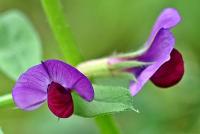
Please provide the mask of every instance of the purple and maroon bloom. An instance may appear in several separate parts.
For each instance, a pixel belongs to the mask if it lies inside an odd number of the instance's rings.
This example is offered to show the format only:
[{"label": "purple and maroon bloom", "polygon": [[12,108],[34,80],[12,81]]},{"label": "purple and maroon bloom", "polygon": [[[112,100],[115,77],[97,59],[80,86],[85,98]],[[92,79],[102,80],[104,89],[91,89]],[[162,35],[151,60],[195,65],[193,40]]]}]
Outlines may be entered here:
[{"label": "purple and maroon bloom", "polygon": [[88,78],[75,68],[70,65],[58,60],[47,60],[37,65],[32,67],[20,76],[15,85],[12,93],[14,101],[18,108],[29,111],[36,109],[40,106],[47,101],[49,108],[53,114],[60,118],[66,118],[72,115],[74,110],[73,99],[71,93],[74,91],[87,101],[92,101],[94,97],[94,91],[91,83]]},{"label": "purple and maroon bloom", "polygon": [[175,43],[175,39],[173,35],[170,30],[175,26],[181,21],[181,18],[179,14],[176,9],[170,8],[168,8],[164,10],[163,11],[157,19],[150,35],[150,36],[146,42],[144,48],[145,51],[142,52],[137,55],[124,57],[112,58],[110,59],[109,64],[114,64],[117,62],[129,61],[134,60],[142,62],[150,63],[150,64],[143,66],[129,68],[125,70],[127,71],[134,74],[136,78],[136,81],[131,81],[130,83],[130,87],[131,93],[133,96],[137,94],[142,88],[147,81],[150,80],[156,85],[160,87],[169,87],[174,85],[180,81],[184,73],[184,64],[182,56],[174,47]]}]

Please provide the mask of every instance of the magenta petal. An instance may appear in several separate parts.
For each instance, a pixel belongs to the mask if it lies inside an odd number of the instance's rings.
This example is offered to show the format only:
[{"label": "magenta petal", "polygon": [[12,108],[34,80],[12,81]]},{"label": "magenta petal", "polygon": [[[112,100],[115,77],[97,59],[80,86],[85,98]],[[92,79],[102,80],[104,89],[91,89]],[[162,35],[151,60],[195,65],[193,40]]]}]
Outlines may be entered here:
[{"label": "magenta petal", "polygon": [[71,94],[71,91],[69,90],[67,90],[59,84],[54,82],[53,82],[49,85],[48,90],[48,106],[52,113],[56,115],[57,117],[62,118],[66,118],[70,117],[73,113],[74,108],[73,106],[73,102]]},{"label": "magenta petal", "polygon": [[133,96],[137,94],[141,89],[142,87],[151,77],[160,67],[163,64],[170,59],[170,54],[174,46],[175,42],[175,40],[172,34],[169,30],[161,29],[158,33],[151,46],[148,51],[141,56],[137,57],[136,59],[140,61],[145,61],[152,62],[152,64],[146,67],[142,68],[133,68],[133,73],[136,74],[137,81],[136,82],[132,81],[130,85],[131,93]]},{"label": "magenta petal", "polygon": [[160,15],[157,19],[154,25],[150,36],[148,40],[146,45],[149,46],[150,46],[156,36],[160,29],[164,28],[165,29],[170,29],[178,24],[181,20],[181,18],[177,10],[173,8],[167,8],[163,10]]},{"label": "magenta petal", "polygon": [[174,48],[170,55],[170,60],[164,63],[155,73],[151,78],[151,81],[156,85],[160,87],[168,87],[172,86],[176,84],[182,79],[184,72],[184,62],[181,53],[180,53],[175,49]]},{"label": "magenta petal", "polygon": [[46,100],[47,96],[47,88],[49,83],[49,79],[48,75],[44,69],[42,65],[36,65],[20,76],[20,77],[17,81],[15,86],[14,86],[12,94],[13,96],[14,101],[19,108],[21,109],[28,110],[32,110],[37,108]]},{"label": "magenta petal", "polygon": [[88,78],[75,68],[71,66],[70,65],[58,60],[48,60],[43,63],[43,64],[47,70],[49,74],[51,81],[55,82],[61,85],[66,89],[69,89],[74,90],[82,97],[86,100],[89,101],[93,99],[94,97],[94,93],[93,88],[91,83],[88,79]]}]

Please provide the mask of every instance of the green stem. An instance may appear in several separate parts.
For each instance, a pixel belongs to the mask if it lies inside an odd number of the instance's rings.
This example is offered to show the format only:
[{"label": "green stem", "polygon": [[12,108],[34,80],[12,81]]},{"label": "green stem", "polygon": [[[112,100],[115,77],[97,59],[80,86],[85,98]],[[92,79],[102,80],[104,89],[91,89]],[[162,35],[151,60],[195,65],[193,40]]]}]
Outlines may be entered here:
[{"label": "green stem", "polygon": [[99,127],[100,130],[102,134],[120,134],[120,132],[116,124],[115,123],[115,122],[112,116],[110,115],[103,115],[105,116],[100,116],[95,118],[96,123]]},{"label": "green stem", "polygon": [[49,23],[56,39],[57,40],[60,47],[60,49],[63,55],[67,62],[73,65],[79,64],[78,63],[82,60],[81,55],[76,46],[75,41],[69,27],[68,23],[66,23],[66,19],[64,15],[60,1],[61,0],[42,0],[42,4],[48,18]]}]

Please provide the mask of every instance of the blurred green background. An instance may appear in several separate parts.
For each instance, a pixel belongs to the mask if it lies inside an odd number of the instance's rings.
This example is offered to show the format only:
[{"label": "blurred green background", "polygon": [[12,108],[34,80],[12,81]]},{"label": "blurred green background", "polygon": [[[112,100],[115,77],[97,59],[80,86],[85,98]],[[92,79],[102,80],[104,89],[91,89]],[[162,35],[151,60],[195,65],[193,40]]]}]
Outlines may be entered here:
[{"label": "blurred green background", "polygon": [[[119,126],[124,134],[187,134],[195,134],[200,133],[200,88],[200,79],[199,81],[200,72],[198,67],[200,64],[200,46],[198,42],[200,33],[200,7],[199,9],[200,1],[196,0],[108,0],[62,0],[62,2],[66,17],[70,24],[71,28],[81,52],[85,59],[90,59],[100,57],[111,54],[114,52],[121,52],[137,50],[146,40],[153,24],[162,9],[168,7],[174,7],[178,9],[182,17],[182,23],[173,29],[176,39],[176,46],[182,53],[185,60],[185,65],[186,71],[183,80],[175,87],[168,89],[162,89],[155,87],[150,81],[139,94],[135,98],[135,105],[140,109],[140,114],[133,112],[126,112],[114,114]],[[5,134],[98,134],[98,129],[95,125],[92,119],[88,119],[75,116],[69,119],[59,120],[48,111],[47,105],[35,111],[29,112],[13,109],[0,109],[0,124]],[[51,58],[57,58],[62,59],[56,42],[49,27],[48,23],[41,5],[40,0],[0,0],[0,13],[12,9],[18,9],[25,13],[32,22],[35,28],[38,32],[42,41],[43,47],[44,59]],[[0,94],[2,95],[11,91],[14,81],[12,81],[4,74],[0,72]]]}]

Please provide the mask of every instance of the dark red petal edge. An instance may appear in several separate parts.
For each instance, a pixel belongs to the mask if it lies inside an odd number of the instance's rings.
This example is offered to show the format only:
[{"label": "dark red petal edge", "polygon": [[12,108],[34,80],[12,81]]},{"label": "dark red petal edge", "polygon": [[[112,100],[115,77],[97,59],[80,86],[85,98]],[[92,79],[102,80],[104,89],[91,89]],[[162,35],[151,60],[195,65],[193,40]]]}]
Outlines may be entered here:
[{"label": "dark red petal edge", "polygon": [[70,117],[73,113],[74,109],[73,104],[73,100],[71,95],[71,91],[70,90],[68,91],[63,87],[59,84],[54,82],[53,82],[49,85],[48,90],[48,96],[47,100],[48,102],[48,106],[52,113],[58,117],[61,118],[66,118]]},{"label": "dark red petal edge", "polygon": [[151,80],[156,86],[163,87],[168,87],[172,86],[176,84],[182,79],[184,72],[184,62],[181,53],[177,51],[179,50],[173,49],[170,55],[171,56],[170,60],[163,64],[156,72],[151,78]]}]

